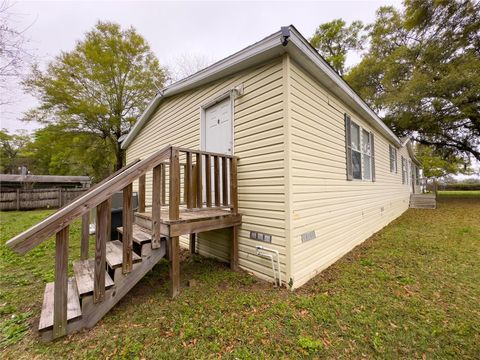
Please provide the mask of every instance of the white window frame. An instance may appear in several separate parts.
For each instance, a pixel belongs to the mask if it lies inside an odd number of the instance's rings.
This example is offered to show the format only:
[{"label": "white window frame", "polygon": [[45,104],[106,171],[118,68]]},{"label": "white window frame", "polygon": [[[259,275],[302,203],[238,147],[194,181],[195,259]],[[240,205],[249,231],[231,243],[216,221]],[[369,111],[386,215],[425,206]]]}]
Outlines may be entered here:
[{"label": "white window frame", "polygon": [[[397,173],[398,171],[397,151],[396,147],[390,144],[389,147],[389,153],[390,171],[392,173]],[[392,163],[393,165],[393,170],[392,167]]]},{"label": "white window frame", "polygon": [[[355,178],[353,175],[352,180],[359,181],[365,181],[372,182],[372,169],[373,165],[372,146],[372,133],[357,123],[352,120],[350,126],[352,129],[355,125],[359,130],[359,149],[354,149],[353,145],[353,141],[351,142],[352,146],[351,147],[352,155],[351,159],[352,163],[351,165],[353,169],[353,152],[360,153],[360,168],[361,178]],[[369,152],[363,152],[363,130],[368,134],[368,138],[370,143]],[[369,178],[365,178],[364,159],[365,155],[370,157]],[[350,135],[352,139],[354,138]]]}]

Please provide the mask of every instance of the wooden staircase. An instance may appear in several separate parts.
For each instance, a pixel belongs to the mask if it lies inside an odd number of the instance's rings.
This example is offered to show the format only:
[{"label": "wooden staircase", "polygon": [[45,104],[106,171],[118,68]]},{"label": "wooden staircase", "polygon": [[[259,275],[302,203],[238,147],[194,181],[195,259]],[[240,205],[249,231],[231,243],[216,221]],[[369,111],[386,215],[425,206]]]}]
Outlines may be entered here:
[{"label": "wooden staircase", "polygon": [[[84,328],[92,327],[164,257],[168,258],[169,264],[171,298],[179,294],[180,284],[179,235],[190,235],[190,251],[195,252],[196,233],[224,228],[232,228],[231,267],[235,270],[238,265],[238,227],[241,223],[241,216],[238,212],[237,177],[237,157],[169,146],[143,160],[136,160],[92,188],[86,193],[41,222],[10,240],[7,245],[20,254],[24,254],[52,236],[56,235],[55,281],[46,285],[39,327],[43,340],[50,340]],[[82,229],[80,259],[72,262],[73,277],[68,277],[68,257],[69,225],[78,217],[82,217]],[[120,239],[111,241],[111,196],[118,191],[123,191],[122,227],[117,228]],[[95,257],[89,257],[89,212],[96,207]],[[152,170],[152,203],[148,213],[145,205],[146,174]],[[139,212],[133,213],[133,181],[138,181],[139,203]]]},{"label": "wooden staircase", "polygon": [[409,206],[410,208],[423,209],[435,209],[436,207],[436,198],[434,194],[411,194],[410,197],[410,201]]},{"label": "wooden staircase", "polygon": [[[68,279],[67,300],[67,334],[85,327],[91,327],[99,320],[149,271],[166,255],[166,238],[162,238],[160,248],[151,250],[151,230],[145,229],[139,229],[138,225],[134,225],[137,231],[133,235],[133,242],[139,246],[138,250],[132,252],[132,270],[125,275],[122,270],[123,260],[123,243],[119,240],[110,241],[106,243],[105,295],[103,301],[99,303],[94,300],[95,274],[95,259],[79,260],[73,262],[73,270],[74,276]],[[41,315],[38,329],[44,339],[48,340],[53,337],[54,313],[54,282],[46,284]],[[135,236],[139,231],[143,232],[141,237]]]}]

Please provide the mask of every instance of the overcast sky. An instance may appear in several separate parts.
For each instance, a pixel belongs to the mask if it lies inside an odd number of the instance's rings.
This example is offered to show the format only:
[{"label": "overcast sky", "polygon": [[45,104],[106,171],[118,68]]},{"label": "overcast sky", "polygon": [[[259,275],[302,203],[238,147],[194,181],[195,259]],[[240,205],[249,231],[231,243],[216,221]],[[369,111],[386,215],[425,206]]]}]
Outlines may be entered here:
[{"label": "overcast sky", "polygon": [[[23,1],[15,2],[11,10],[13,14],[14,26],[18,29],[29,27],[25,34],[30,41],[29,46],[30,50],[41,64],[45,64],[62,51],[68,51],[74,48],[76,41],[83,39],[83,34],[91,29],[98,20],[107,20],[116,22],[125,27],[134,26],[146,39],[162,64],[173,66],[174,59],[184,54],[198,54],[212,60],[218,60],[251,44],[276,31],[282,26],[292,24],[307,38],[311,36],[318,25],[336,18],[342,18],[348,22],[355,20],[361,20],[367,23],[374,21],[376,9],[383,5],[393,5],[400,7],[401,1],[338,1],[290,1],[278,2],[268,1],[258,2],[236,1],[193,1],[187,2],[141,1]],[[20,121],[24,111],[35,105],[35,100],[29,96],[22,93],[18,84],[11,84],[10,95],[14,94],[15,102],[1,109],[1,128],[7,128],[10,132],[22,129],[32,130],[39,125]],[[350,62],[355,62],[356,57],[352,56]]]}]

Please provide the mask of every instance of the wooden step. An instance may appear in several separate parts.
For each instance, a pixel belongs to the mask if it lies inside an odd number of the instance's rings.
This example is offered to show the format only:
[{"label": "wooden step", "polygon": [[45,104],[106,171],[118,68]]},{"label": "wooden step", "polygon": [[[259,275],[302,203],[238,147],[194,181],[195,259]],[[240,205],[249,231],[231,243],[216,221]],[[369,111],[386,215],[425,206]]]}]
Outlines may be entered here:
[{"label": "wooden step", "polygon": [[[122,266],[123,258],[123,246],[122,241],[116,240],[114,241],[110,241],[106,243],[106,261],[110,268],[114,269],[118,268]],[[133,251],[132,256],[132,262],[134,263],[139,262],[143,259]]]},{"label": "wooden step", "polygon": [[[79,260],[73,262],[73,268],[78,291],[80,297],[88,295],[93,294],[94,286],[94,272],[95,262],[92,258],[87,260]],[[114,282],[106,271],[105,278],[105,288],[107,289],[113,286]]]},{"label": "wooden step", "polygon": [[134,215],[134,223],[142,228],[147,229],[151,229],[152,227],[151,214],[147,213],[141,213],[135,212]]},{"label": "wooden step", "polygon": [[436,207],[436,205],[419,205],[414,204],[410,205],[410,208],[421,209],[435,209]]},{"label": "wooden step", "polygon": [[[152,236],[152,232],[146,228],[142,227],[141,226],[137,224],[133,224],[133,241],[141,245],[145,243],[151,242]],[[117,230],[119,233],[123,235],[123,227],[118,227]]]},{"label": "wooden step", "polygon": [[[41,314],[39,324],[39,331],[51,328],[53,327],[54,299],[54,283],[52,282],[46,284]],[[67,321],[79,318],[82,314],[78,293],[75,281],[72,277],[68,279],[67,298]]]}]

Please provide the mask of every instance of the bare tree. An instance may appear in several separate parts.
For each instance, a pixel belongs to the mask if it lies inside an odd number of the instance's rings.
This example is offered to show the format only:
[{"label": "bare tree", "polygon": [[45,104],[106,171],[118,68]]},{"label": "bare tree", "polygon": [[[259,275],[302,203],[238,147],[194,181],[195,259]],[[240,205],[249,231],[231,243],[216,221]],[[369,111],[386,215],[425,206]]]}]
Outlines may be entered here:
[{"label": "bare tree", "polygon": [[16,29],[12,24],[13,13],[11,11],[14,4],[5,0],[0,3],[0,90],[2,93],[0,100],[0,105],[8,104],[12,99],[6,96],[8,89],[11,85],[12,81],[16,81],[22,75],[22,71],[26,65],[32,58],[31,54],[27,50],[27,45],[28,41],[24,34],[31,25],[21,30]]},{"label": "bare tree", "polygon": [[168,61],[169,65],[167,67],[167,78],[169,84],[178,81],[191,75],[211,65],[214,61],[213,57],[209,56],[199,53],[183,53],[173,57],[171,61]]}]

